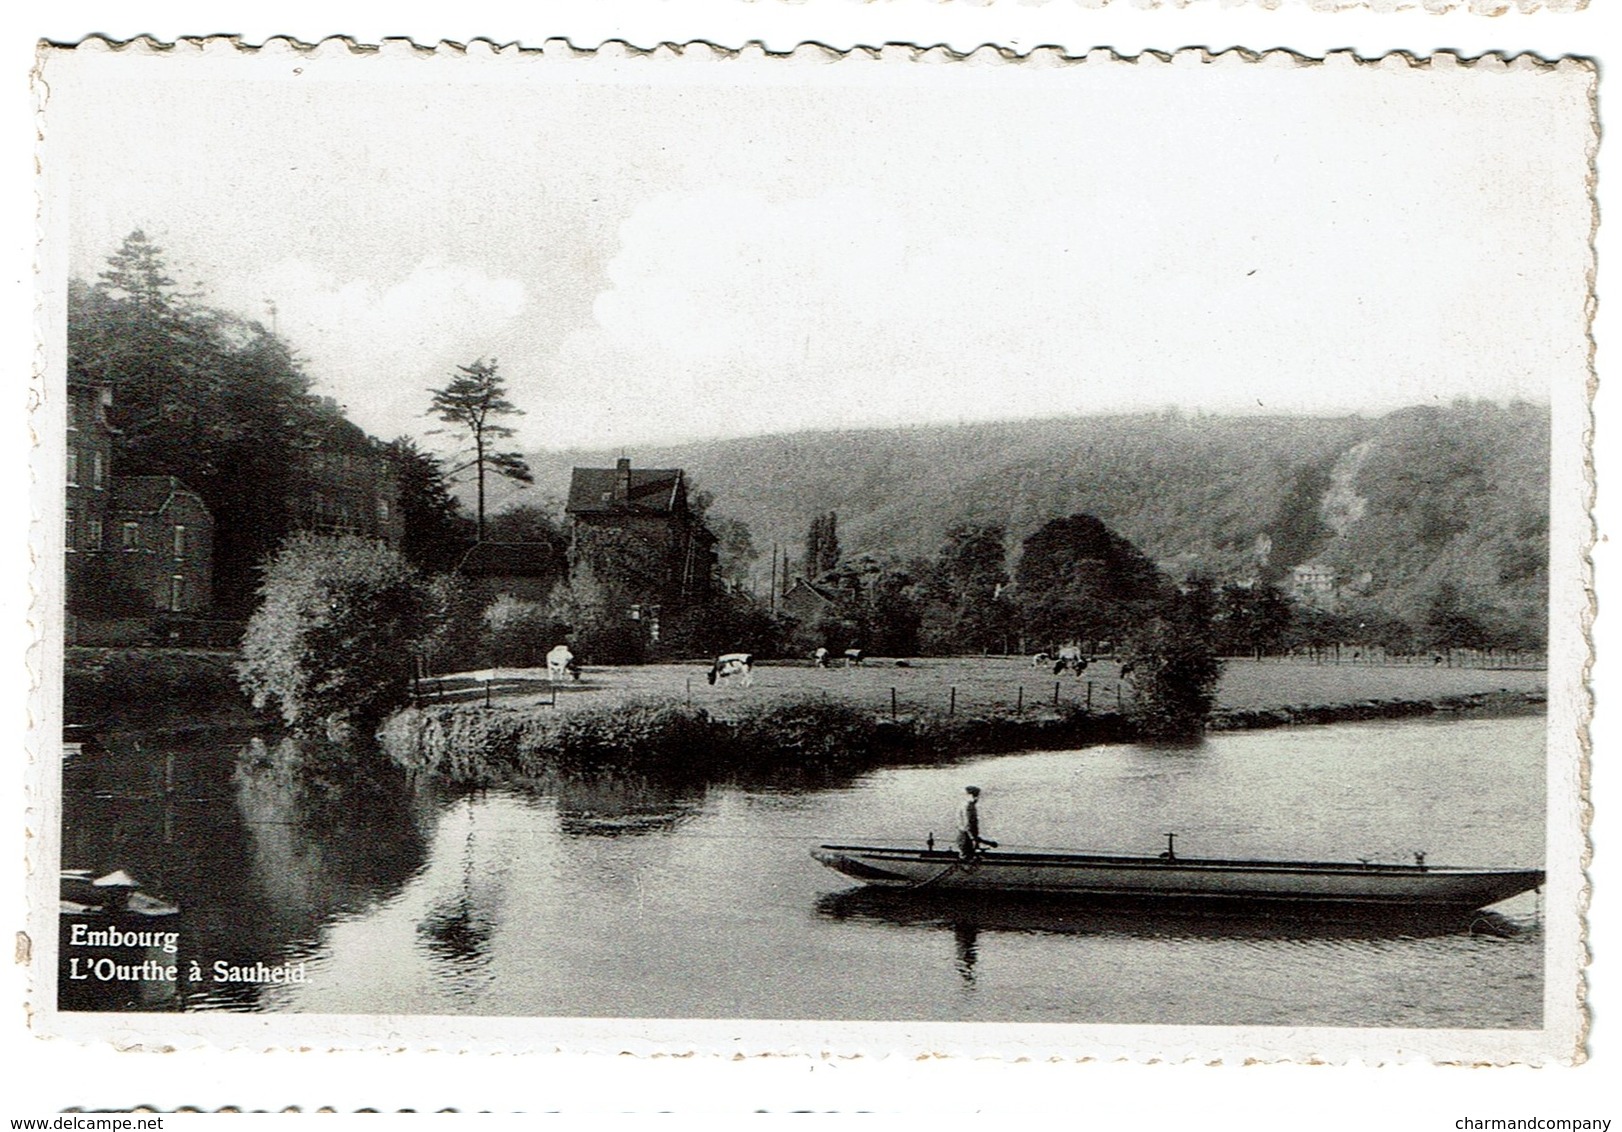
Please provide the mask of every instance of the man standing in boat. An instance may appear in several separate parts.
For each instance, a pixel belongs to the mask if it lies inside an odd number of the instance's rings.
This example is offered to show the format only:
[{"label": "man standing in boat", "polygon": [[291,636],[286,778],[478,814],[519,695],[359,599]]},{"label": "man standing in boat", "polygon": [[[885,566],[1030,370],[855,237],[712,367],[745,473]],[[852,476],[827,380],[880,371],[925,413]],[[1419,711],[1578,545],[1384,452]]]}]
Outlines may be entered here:
[{"label": "man standing in boat", "polygon": [[996,848],[997,843],[980,837],[978,813],[978,800],[981,792],[979,786],[965,786],[965,798],[960,809],[957,847],[960,859],[969,860],[976,856],[982,847]]}]

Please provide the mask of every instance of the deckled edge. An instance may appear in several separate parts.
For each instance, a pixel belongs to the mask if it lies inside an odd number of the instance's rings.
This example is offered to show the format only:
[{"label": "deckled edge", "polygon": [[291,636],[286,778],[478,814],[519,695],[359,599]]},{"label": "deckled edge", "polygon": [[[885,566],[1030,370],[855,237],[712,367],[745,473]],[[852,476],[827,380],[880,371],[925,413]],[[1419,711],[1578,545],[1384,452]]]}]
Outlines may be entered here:
[{"label": "deckled edge", "polygon": [[[121,40],[94,32],[76,41],[39,40],[34,73],[36,89],[43,84],[41,71],[45,57],[52,51],[129,51],[194,56],[229,49],[248,55],[269,51],[308,53],[327,48],[343,48],[356,57],[413,55],[426,58],[445,52],[466,56],[605,58],[617,59],[693,57],[717,60],[786,59],[802,63],[835,62],[844,60],[891,61],[906,60],[923,63],[962,62],[978,65],[1017,64],[1035,66],[1101,64],[1252,64],[1300,66],[1341,65],[1388,66],[1402,63],[1413,69],[1530,67],[1547,71],[1574,64],[1597,70],[1594,60],[1574,54],[1551,58],[1529,51],[1489,51],[1475,56],[1444,49],[1425,55],[1402,49],[1366,56],[1348,48],[1315,56],[1284,48],[1258,50],[1236,47],[1217,50],[1191,45],[1172,50],[1146,49],[1133,55],[1100,46],[1073,53],[1055,44],[1040,44],[1021,50],[987,42],[963,52],[945,43],[923,44],[893,41],[840,48],[811,39],[778,51],[753,38],[734,48],[703,39],[653,42],[644,46],[622,38],[605,39],[595,46],[578,46],[568,37],[551,37],[535,44],[478,37],[465,41],[442,40],[426,45],[408,37],[385,37],[372,43],[337,34],[313,42],[282,35],[251,43],[240,35],[183,36],[167,41],[144,35]],[[38,100],[38,112],[43,113],[44,99]]]},{"label": "deckled edge", "polygon": [[[1585,69],[1590,120],[1586,178],[1591,214],[1585,281],[1586,376],[1580,429],[1582,494],[1577,584],[1583,597],[1578,621],[1583,649],[1576,688],[1579,700],[1577,718],[1579,831],[1583,840],[1575,907],[1580,927],[1574,985],[1577,1027],[1570,1053],[1519,1058],[1453,1058],[1430,1055],[1403,1045],[1372,1058],[1355,1053],[1329,1055],[1276,1052],[1264,1035],[1297,1032],[1300,1028],[1252,1027],[1148,1027],[1182,1032],[1156,1054],[1112,1050],[1105,1039],[1094,1053],[1075,1053],[1075,1040],[1061,1040],[1048,1050],[1030,1032],[1057,1029],[1105,1031],[1115,1027],[1039,1024],[879,1022],[860,1025],[902,1036],[910,1029],[959,1028],[969,1040],[942,1054],[868,1038],[842,1049],[796,1045],[746,1047],[739,1037],[708,1046],[685,1036],[669,1042],[643,1036],[632,1042],[602,1037],[568,1045],[546,1032],[548,1023],[605,1022],[649,1031],[668,1028],[761,1029],[781,1025],[847,1027],[850,1023],[641,1019],[523,1019],[534,1035],[499,1050],[514,1054],[556,1052],[653,1058],[795,1058],[821,1062],[857,1058],[969,1058],[1020,1063],[1043,1061],[1079,1064],[1111,1062],[1225,1065],[1431,1064],[1447,1066],[1545,1065],[1553,1058],[1575,1066],[1588,1060],[1587,1042],[1593,1021],[1587,998],[1592,885],[1589,870],[1593,858],[1592,727],[1595,699],[1592,677],[1595,658],[1593,626],[1597,608],[1593,554],[1598,538],[1593,442],[1595,433],[1597,272],[1599,107],[1597,61],[1574,53],[1551,59],[1532,52],[1488,52],[1474,56],[1446,50],[1423,56],[1402,49],[1368,57],[1348,49],[1312,56],[1281,47],[1262,51],[1234,48],[1213,52],[1202,47],[1143,51],[1133,56],[1102,47],[1073,54],[1054,44],[1021,51],[987,43],[965,53],[946,46],[896,42],[840,49],[810,40],[779,52],[755,39],[733,49],[702,40],[662,41],[645,48],[622,39],[604,40],[597,48],[581,48],[566,38],[548,38],[537,47],[479,37],[463,42],[443,40],[430,47],[406,37],[386,37],[374,44],[333,35],[311,43],[279,35],[254,44],[239,36],[183,36],[168,42],[144,35],[122,40],[94,33],[72,43],[39,39],[30,81],[35,113],[35,279],[47,269],[50,202],[43,191],[44,117],[51,95],[43,67],[51,53],[76,50],[191,55],[229,50],[248,55],[277,50],[308,54],[329,46],[346,48],[354,56],[431,57],[444,52],[467,56],[606,58],[617,59],[698,57],[713,60],[785,59],[803,63],[829,63],[848,59],[916,63],[966,62],[970,65],[1141,65],[1406,66],[1412,69],[1484,68],[1489,71]],[[39,731],[47,700],[59,694],[62,641],[51,629],[60,588],[49,583],[50,560],[42,520],[54,520],[55,514],[31,514],[27,661],[28,665],[25,812],[25,860],[30,874],[53,862],[60,835],[42,841],[37,827],[51,812],[41,806]],[[30,1031],[55,1041],[135,1052],[179,1052],[187,1048],[241,1052],[464,1052],[473,1046],[428,1040],[364,1039],[365,1044],[290,1041],[276,1045],[240,1040],[225,1046],[200,1035],[150,1041],[132,1035],[125,1015],[102,1015],[108,1032],[96,1038],[39,1033],[36,1003],[22,1003]],[[52,364],[48,338],[55,322],[37,290],[32,319],[35,333],[29,379],[29,495],[35,501],[41,483],[56,483],[55,468],[44,464],[54,450],[41,444],[41,434],[62,414],[49,393]],[[39,971],[41,951],[24,930],[15,939],[15,961],[28,967],[30,996],[41,984],[54,985],[54,974]],[[1201,1029],[1220,1029],[1246,1053],[1216,1053],[1193,1046],[1187,1035]],[[384,1026],[391,1015],[292,1015],[315,1029],[326,1023],[366,1018]],[[1019,1053],[999,1044],[984,1031],[1021,1032]],[[1132,0],[1140,7],[1189,7],[1189,1]],[[1419,7],[1442,12],[1459,4],[1396,4],[1384,10]],[[1306,1],[1314,8],[1338,10],[1363,4]],[[1496,14],[1509,6],[1471,2],[1471,9]],[[479,1016],[442,1019],[451,1030],[463,1021],[477,1027]],[[1111,0],[1071,0],[1083,7],[1102,8]],[[1280,0],[1254,0],[1262,7],[1277,8]],[[1517,7],[1535,11],[1535,0],[1523,0]],[[1563,10],[1581,10],[1587,0],[1577,0]],[[43,843],[48,861],[36,855]],[[31,905],[28,924],[36,922]]]}]

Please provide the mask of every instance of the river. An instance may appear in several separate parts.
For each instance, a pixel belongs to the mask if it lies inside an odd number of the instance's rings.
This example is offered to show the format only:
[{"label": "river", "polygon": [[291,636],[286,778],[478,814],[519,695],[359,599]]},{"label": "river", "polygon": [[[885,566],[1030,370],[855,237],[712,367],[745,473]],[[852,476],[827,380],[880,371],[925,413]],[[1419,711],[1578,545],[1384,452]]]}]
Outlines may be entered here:
[{"label": "river", "polygon": [[[1544,864],[1544,724],[1541,715],[1351,724],[1218,734],[1187,748],[1123,745],[966,758],[944,766],[890,767],[790,787],[719,782],[653,783],[628,775],[549,783],[531,791],[452,792],[431,787],[321,800],[263,764],[268,750],[242,734],[112,735],[66,764],[63,867],[128,870],[183,911],[154,923],[178,932],[173,983],[60,982],[64,1008],[460,1014],[1527,1028],[1542,1023],[1543,943],[1540,896],[1515,897],[1475,924],[1426,929],[1032,905],[881,899],[811,861],[807,849],[822,841],[914,843],[951,837],[963,784],[981,785],[983,831],[1004,845],[1156,853],[1173,830],[1182,855],[1405,860],[1421,849],[1432,864]],[[299,983],[215,982],[215,963],[246,969],[260,963],[300,973]]]}]

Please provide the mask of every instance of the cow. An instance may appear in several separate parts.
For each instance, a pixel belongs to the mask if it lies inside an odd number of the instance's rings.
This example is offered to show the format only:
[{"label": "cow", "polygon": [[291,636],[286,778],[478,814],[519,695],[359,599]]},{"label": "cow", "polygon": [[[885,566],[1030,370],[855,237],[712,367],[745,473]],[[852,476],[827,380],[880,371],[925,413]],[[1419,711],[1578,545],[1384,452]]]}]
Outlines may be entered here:
[{"label": "cow", "polygon": [[863,650],[856,648],[845,649],[843,654],[845,667],[861,666],[865,656]]},{"label": "cow", "polygon": [[750,687],[753,683],[753,655],[744,652],[718,655],[707,674],[707,682],[713,686],[722,678],[738,676],[743,686]]},{"label": "cow", "polygon": [[1031,663],[1033,668],[1041,668],[1050,663],[1053,659],[1049,653],[1045,652],[1038,652],[1032,656]]},{"label": "cow", "polygon": [[1079,678],[1088,665],[1088,660],[1083,654],[1079,645],[1065,645],[1059,649],[1054,662],[1053,673],[1057,675],[1068,669],[1072,670],[1075,674]]},{"label": "cow", "polygon": [[829,652],[826,647],[818,647],[812,655],[815,667],[820,668],[827,668],[829,664],[828,660]]},{"label": "cow", "polygon": [[580,663],[566,644],[558,644],[547,653],[548,678],[555,683],[563,680],[566,676],[575,681],[580,680]]}]

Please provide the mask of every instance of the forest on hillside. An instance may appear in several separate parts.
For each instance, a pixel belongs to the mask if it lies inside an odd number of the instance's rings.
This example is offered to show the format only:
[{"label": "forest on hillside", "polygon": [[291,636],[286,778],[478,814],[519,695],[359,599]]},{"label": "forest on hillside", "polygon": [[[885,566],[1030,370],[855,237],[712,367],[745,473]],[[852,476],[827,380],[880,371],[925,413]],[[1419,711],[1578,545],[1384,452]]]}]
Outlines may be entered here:
[{"label": "forest on hillside", "polygon": [[[933,556],[949,526],[965,522],[1003,526],[1011,562],[1023,540],[1050,519],[1080,513],[1096,516],[1142,549],[1175,579],[1201,573],[1219,582],[1257,580],[1289,587],[1294,567],[1317,562],[1334,572],[1335,590],[1323,603],[1362,615],[1415,622],[1430,617],[1459,617],[1507,643],[1539,644],[1547,634],[1549,410],[1540,404],[1462,401],[1365,417],[1206,416],[1176,412],[909,428],[796,433],[629,451],[636,466],[683,466],[698,487],[714,495],[713,516],[745,523],[759,553],[753,584],[765,593],[774,543],[799,573],[809,522],[835,512],[843,553],[908,561]],[[530,454],[539,496],[562,495],[570,467],[610,465],[616,453],[578,452]]]}]

